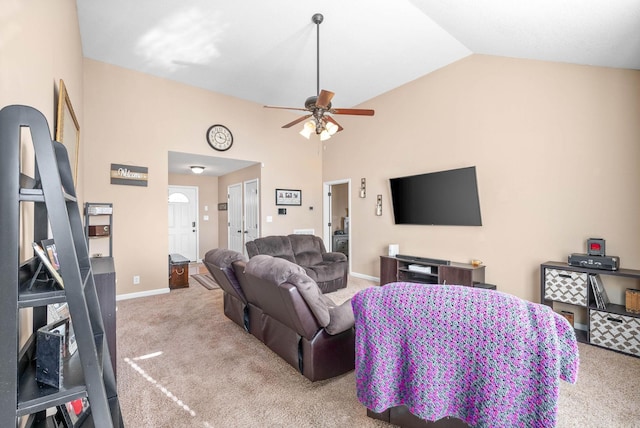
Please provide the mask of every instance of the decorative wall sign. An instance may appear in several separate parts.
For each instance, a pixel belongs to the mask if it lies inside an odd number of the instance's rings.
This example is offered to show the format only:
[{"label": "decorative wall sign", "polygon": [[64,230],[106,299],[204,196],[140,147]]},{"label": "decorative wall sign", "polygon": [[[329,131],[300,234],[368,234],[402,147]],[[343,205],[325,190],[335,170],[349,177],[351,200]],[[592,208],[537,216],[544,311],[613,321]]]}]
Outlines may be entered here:
[{"label": "decorative wall sign", "polygon": [[218,206],[218,210],[221,211],[227,211],[228,209],[228,204],[226,203],[219,203]]},{"label": "decorative wall sign", "polygon": [[294,205],[301,206],[301,190],[281,189],[276,189],[276,205]]},{"label": "decorative wall sign", "polygon": [[140,186],[146,187],[148,180],[148,167],[133,166],[118,164],[111,164],[111,184],[123,185]]}]

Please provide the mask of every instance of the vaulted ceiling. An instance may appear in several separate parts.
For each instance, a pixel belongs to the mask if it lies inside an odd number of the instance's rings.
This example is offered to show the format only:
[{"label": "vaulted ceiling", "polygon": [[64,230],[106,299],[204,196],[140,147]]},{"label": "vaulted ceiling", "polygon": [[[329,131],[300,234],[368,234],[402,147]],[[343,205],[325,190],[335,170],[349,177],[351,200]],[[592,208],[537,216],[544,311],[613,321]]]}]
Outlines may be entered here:
[{"label": "vaulted ceiling", "polygon": [[137,0],[81,1],[77,3],[83,51],[85,57],[177,81],[262,104],[302,107],[306,98],[316,94],[316,26],[310,19],[315,12],[323,13],[324,21],[320,26],[320,87],[335,92],[334,106],[352,107],[474,53],[640,70],[640,0],[325,0],[321,2],[286,0],[251,0],[235,1],[209,0]]},{"label": "vaulted ceiling", "polygon": [[[233,1],[211,0],[119,0],[99,1],[77,0],[83,53],[85,57],[262,104],[303,108],[306,97],[316,95],[317,29],[311,18],[316,13],[323,14],[324,20],[320,26],[320,88],[335,92],[333,106],[346,108],[353,107],[474,53],[530,59],[640,70],[640,0],[324,0],[320,2],[293,0],[251,0]],[[230,162],[226,159],[171,152],[169,156],[169,172],[189,174],[189,165],[206,165],[205,175],[220,175],[249,164]]]}]

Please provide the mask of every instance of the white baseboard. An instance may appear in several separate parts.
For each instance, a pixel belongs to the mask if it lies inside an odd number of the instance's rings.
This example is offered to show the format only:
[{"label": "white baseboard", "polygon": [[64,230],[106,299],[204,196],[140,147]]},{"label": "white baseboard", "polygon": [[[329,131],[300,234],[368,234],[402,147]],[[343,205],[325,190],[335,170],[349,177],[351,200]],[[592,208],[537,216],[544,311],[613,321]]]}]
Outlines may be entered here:
[{"label": "white baseboard", "polygon": [[143,297],[147,297],[155,295],[165,294],[170,292],[170,290],[167,286],[167,288],[158,289],[132,293],[122,294],[116,296],[116,301],[125,300]]},{"label": "white baseboard", "polygon": [[372,276],[354,272],[351,272],[350,275],[354,277],[363,279],[380,283],[380,279],[377,277]]}]

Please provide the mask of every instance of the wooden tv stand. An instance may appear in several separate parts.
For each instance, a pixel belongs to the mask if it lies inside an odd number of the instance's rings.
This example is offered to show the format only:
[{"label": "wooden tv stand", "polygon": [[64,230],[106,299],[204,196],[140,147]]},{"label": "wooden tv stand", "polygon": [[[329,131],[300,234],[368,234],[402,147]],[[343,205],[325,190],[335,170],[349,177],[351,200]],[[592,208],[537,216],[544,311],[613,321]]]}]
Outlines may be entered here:
[{"label": "wooden tv stand", "polygon": [[[443,264],[418,258],[414,259],[385,256],[380,256],[380,286],[397,281],[407,282],[460,285],[471,286],[485,283],[485,265],[475,267],[470,264],[453,262],[447,264]],[[430,269],[430,272],[422,272],[409,269],[409,265],[418,265]]]}]

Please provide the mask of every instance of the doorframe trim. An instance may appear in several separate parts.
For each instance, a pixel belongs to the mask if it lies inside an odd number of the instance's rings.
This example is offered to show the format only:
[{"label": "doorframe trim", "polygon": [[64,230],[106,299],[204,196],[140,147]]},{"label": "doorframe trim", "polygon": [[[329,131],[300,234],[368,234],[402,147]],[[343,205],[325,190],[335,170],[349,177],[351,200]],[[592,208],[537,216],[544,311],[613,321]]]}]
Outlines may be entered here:
[{"label": "doorframe trim", "polygon": [[348,246],[349,250],[348,265],[348,273],[351,274],[352,270],[352,261],[353,257],[352,248],[353,226],[354,224],[352,215],[351,198],[351,179],[349,178],[323,182],[323,240],[330,245],[332,240],[330,227],[328,225],[331,219],[330,202],[328,193],[331,186],[339,184],[348,184],[348,197],[349,223],[349,237]]}]

